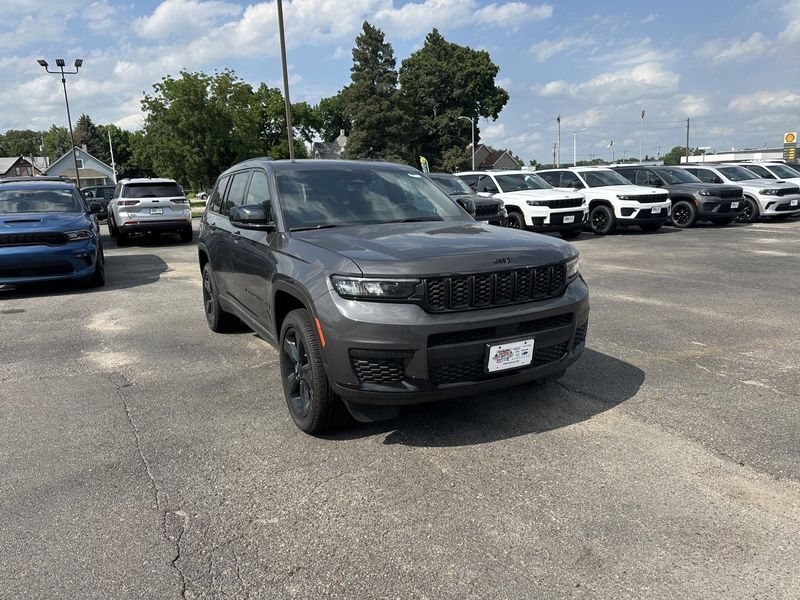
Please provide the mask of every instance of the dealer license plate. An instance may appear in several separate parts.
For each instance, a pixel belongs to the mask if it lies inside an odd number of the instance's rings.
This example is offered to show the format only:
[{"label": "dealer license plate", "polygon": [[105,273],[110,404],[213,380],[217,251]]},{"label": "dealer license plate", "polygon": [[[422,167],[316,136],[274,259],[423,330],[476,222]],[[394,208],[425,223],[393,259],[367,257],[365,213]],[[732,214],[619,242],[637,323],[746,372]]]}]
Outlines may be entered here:
[{"label": "dealer license plate", "polygon": [[163,209],[161,208],[150,208],[150,214],[153,215],[159,215],[163,214]]},{"label": "dealer license plate", "polygon": [[791,200],[790,206],[798,206],[798,200],[794,199],[796,200]]},{"label": "dealer license plate", "polygon": [[564,216],[563,219],[563,223],[565,224],[570,223],[574,223],[575,219],[575,217],[574,215],[570,215],[568,216]]},{"label": "dealer license plate", "polygon": [[518,341],[508,342],[500,344],[488,346],[487,368],[487,372],[494,372],[526,366],[531,364],[532,361],[535,339],[526,339]]},{"label": "dealer license plate", "polygon": [[736,202],[731,202],[731,203],[730,207],[734,209],[739,207],[739,203],[738,201]]},{"label": "dealer license plate", "polygon": [[662,207],[652,207],[651,212],[653,214],[657,214],[661,213]]}]

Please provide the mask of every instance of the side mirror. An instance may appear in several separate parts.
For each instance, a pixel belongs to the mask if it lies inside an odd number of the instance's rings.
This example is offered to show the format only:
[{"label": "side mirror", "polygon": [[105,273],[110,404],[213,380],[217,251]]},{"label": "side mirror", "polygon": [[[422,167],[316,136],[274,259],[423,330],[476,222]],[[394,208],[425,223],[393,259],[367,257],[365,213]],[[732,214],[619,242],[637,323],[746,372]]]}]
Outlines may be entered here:
[{"label": "side mirror", "polygon": [[499,192],[499,191],[496,187],[490,186],[488,186],[484,188],[484,193],[495,194]]},{"label": "side mirror", "polygon": [[102,206],[100,203],[96,202],[91,202],[89,206],[89,210],[90,214],[96,214],[102,212]]},{"label": "side mirror", "polygon": [[474,201],[468,198],[458,198],[456,201],[471,217],[475,217],[476,213],[476,209]]},{"label": "side mirror", "polygon": [[579,182],[574,182],[571,187],[571,189],[583,189],[583,184]]},{"label": "side mirror", "polygon": [[244,229],[261,230],[268,230],[276,228],[272,212],[271,201],[266,201],[260,204],[245,205],[233,207],[230,211],[229,218],[231,225]]},{"label": "side mirror", "polygon": [[88,191],[84,192],[84,197],[87,198],[93,198],[94,196],[93,192],[86,190]]}]

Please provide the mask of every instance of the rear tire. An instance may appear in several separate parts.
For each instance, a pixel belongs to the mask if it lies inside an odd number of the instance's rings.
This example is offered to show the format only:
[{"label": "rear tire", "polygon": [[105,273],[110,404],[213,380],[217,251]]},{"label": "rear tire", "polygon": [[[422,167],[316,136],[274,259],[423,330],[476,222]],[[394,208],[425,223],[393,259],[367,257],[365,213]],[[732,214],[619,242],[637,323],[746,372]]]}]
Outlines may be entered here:
[{"label": "rear tire", "polygon": [[239,326],[240,322],[237,317],[223,310],[220,305],[217,292],[217,288],[210,263],[207,262],[203,267],[202,272],[202,280],[204,311],[209,328],[213,331],[219,333],[225,333],[234,330]]},{"label": "rear tire", "polygon": [[349,414],[343,403],[330,388],[321,353],[321,347],[314,321],[306,309],[296,309],[288,314],[282,323],[279,348],[280,360],[280,370],[287,407],[294,422],[305,433],[316,435],[340,426],[349,419]]},{"label": "rear tire", "polygon": [[677,201],[672,208],[671,219],[673,226],[680,228],[688,228],[693,226],[697,220],[697,210],[692,204],[686,201]]},{"label": "rear tire", "polygon": [[738,218],[738,222],[751,223],[757,221],[760,215],[760,211],[758,203],[753,199],[745,196],[744,201],[745,204],[744,209]]},{"label": "rear tire", "polygon": [[606,205],[596,205],[590,212],[588,222],[589,227],[594,234],[599,235],[606,235],[615,231],[617,226],[617,222],[612,209]]},{"label": "rear tire", "polygon": [[104,252],[100,249],[93,274],[86,280],[86,287],[93,288],[103,287],[105,285]]},{"label": "rear tire", "polygon": [[117,237],[117,231],[113,223],[113,221],[109,216],[107,223],[108,228],[110,237],[115,238]]}]

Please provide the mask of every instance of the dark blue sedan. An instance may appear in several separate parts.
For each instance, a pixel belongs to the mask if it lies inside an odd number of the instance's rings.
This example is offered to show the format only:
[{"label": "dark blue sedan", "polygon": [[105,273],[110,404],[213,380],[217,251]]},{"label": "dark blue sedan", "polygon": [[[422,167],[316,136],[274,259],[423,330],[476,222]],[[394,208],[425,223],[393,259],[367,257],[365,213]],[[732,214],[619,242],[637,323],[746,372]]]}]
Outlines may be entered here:
[{"label": "dark blue sedan", "polygon": [[101,209],[95,203],[89,208],[78,190],[72,183],[41,178],[0,179],[0,285],[15,285],[58,280],[75,280],[95,287],[104,285],[104,257],[97,221],[93,214]]}]

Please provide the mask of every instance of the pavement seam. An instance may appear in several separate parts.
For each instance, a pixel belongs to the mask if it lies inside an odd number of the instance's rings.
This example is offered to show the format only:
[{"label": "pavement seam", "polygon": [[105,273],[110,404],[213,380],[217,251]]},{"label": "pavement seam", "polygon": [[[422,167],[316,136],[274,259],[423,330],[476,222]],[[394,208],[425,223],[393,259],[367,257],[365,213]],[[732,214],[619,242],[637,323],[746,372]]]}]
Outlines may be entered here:
[{"label": "pavement seam", "polygon": [[[123,383],[114,383],[115,391],[123,406],[127,420],[133,433],[137,452],[149,481],[153,494],[157,510],[161,513],[161,520],[162,536],[166,542],[174,544],[175,548],[175,555],[171,561],[171,565],[179,575],[181,587],[181,597],[186,599],[187,585],[185,576],[178,562],[181,558],[181,542],[186,526],[187,516],[181,511],[173,511],[162,507],[161,497],[166,495],[160,490],[147,460],[144,455],[142,448],[140,432],[133,419],[128,402],[122,390],[135,385],[121,373],[116,373]],[[169,533],[170,526],[167,521],[169,515],[180,518],[177,534],[174,538]]]}]

